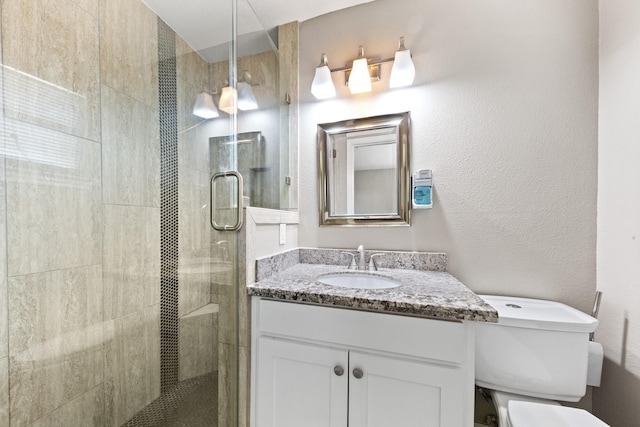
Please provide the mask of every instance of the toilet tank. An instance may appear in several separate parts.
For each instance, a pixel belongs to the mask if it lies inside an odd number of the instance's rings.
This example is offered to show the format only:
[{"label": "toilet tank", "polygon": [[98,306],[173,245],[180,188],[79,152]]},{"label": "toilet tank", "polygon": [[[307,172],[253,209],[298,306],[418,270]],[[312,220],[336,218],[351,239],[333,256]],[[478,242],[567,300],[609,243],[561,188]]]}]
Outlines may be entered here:
[{"label": "toilet tank", "polygon": [[480,295],[480,297],[498,311],[499,323],[476,323],[476,361],[475,370],[476,384],[485,388],[547,399],[576,402],[586,393],[589,334],[597,327],[597,319],[561,303],[543,300],[511,297]]}]

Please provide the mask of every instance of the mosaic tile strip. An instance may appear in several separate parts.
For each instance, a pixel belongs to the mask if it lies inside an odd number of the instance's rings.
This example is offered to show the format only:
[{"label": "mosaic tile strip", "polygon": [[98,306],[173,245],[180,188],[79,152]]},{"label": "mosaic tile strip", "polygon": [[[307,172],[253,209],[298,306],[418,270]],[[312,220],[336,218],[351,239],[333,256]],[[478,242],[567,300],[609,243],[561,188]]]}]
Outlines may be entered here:
[{"label": "mosaic tile strip", "polygon": [[178,212],[178,157],[176,55],[175,32],[158,17],[159,98],[159,119],[161,162],[161,210],[161,283],[160,332],[161,388],[163,394],[178,382]]}]

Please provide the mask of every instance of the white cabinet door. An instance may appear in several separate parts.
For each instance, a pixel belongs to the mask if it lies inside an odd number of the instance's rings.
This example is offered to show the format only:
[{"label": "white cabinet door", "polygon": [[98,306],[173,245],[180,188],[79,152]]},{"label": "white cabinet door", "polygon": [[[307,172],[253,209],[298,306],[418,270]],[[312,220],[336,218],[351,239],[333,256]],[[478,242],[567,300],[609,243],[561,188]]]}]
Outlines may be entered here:
[{"label": "white cabinet door", "polygon": [[[348,351],[331,348],[261,337],[258,340],[258,349],[256,426],[264,427],[347,427],[348,379]],[[336,367],[342,368],[344,373],[338,376],[335,371]]]},{"label": "white cabinet door", "polygon": [[[349,394],[349,427],[388,427],[392,426],[413,427],[459,427],[465,425],[465,418],[467,397],[463,391],[467,389],[463,372],[458,368],[424,363],[408,360],[355,352],[350,352],[349,378],[350,383]],[[356,368],[361,371],[354,375]]]}]

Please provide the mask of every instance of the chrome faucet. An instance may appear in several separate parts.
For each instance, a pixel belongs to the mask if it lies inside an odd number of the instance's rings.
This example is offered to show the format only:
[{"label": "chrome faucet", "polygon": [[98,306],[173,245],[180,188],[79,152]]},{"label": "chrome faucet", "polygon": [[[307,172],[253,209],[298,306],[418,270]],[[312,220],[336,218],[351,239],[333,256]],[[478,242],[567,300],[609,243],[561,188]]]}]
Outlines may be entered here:
[{"label": "chrome faucet", "polygon": [[357,250],[359,254],[358,266],[358,270],[364,270],[366,269],[365,256],[365,251],[363,245],[359,245],[357,249]]},{"label": "chrome faucet", "polygon": [[340,253],[351,256],[350,263],[348,267],[349,270],[359,270],[363,271],[366,270],[377,271],[377,264],[374,259],[376,257],[382,255],[382,253],[378,253],[370,255],[368,266],[365,258],[365,250],[363,245],[359,245],[356,250],[358,254],[358,262],[356,262],[356,254],[352,252],[344,251]]}]

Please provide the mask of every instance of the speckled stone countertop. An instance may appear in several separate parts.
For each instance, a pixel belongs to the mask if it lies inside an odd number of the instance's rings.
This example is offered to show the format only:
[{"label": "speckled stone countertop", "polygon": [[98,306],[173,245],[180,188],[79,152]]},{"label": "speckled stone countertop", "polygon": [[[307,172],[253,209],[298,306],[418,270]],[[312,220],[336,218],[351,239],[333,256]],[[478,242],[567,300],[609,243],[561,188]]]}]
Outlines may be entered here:
[{"label": "speckled stone countertop", "polygon": [[[497,322],[498,312],[446,271],[427,271],[412,269],[381,268],[377,271],[367,273],[389,278],[400,283],[399,287],[387,289],[364,289],[344,288],[327,285],[317,281],[318,277],[326,274],[337,273],[355,274],[359,271],[350,270],[344,265],[321,264],[317,263],[295,263],[297,255],[289,252],[284,254],[288,260],[269,276],[247,286],[249,295],[291,302],[319,304],[329,306],[441,319],[446,320],[461,320],[487,322]],[[265,258],[263,264],[274,265],[273,259]],[[260,259],[257,264],[260,271]]]}]

